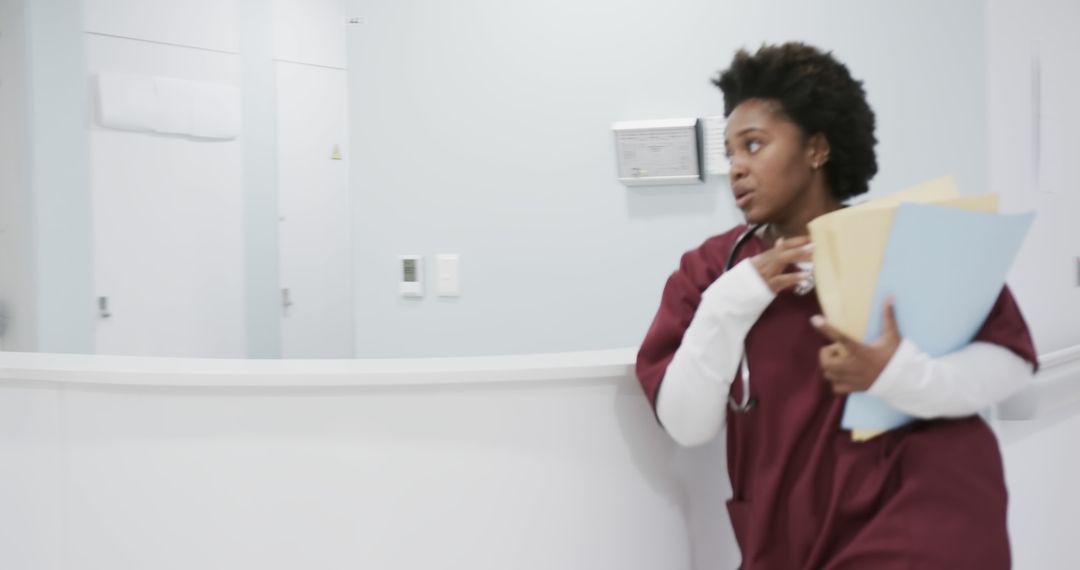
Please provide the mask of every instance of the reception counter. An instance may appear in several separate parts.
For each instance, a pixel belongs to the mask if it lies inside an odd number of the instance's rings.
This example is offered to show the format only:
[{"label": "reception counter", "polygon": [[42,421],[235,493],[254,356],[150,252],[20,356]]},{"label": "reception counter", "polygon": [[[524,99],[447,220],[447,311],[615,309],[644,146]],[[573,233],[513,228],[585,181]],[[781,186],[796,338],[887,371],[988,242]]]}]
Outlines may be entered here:
[{"label": "reception counter", "polygon": [[[675,447],[658,426],[632,373],[633,349],[577,353],[413,360],[218,360],[0,353],[0,568],[24,570],[175,570],[540,569],[732,569],[739,563],[723,504],[728,495],[721,440],[692,450]],[[1079,431],[1078,350],[1046,356],[1037,386],[1051,400],[1040,415],[1021,400],[1008,414],[1033,421],[997,423],[1010,476],[1017,569],[1075,555],[1067,538],[1045,533],[1042,521],[1080,509],[1080,495],[1045,486],[1047,465],[1063,482],[1080,473],[1080,460],[1065,464],[1047,443],[1062,447]]]},{"label": "reception counter", "polygon": [[727,492],[720,444],[685,451],[674,446],[657,425],[632,373],[633,349],[580,353],[416,360],[218,360],[0,353],[0,568],[25,570],[304,569],[676,569],[738,565],[722,504]]}]

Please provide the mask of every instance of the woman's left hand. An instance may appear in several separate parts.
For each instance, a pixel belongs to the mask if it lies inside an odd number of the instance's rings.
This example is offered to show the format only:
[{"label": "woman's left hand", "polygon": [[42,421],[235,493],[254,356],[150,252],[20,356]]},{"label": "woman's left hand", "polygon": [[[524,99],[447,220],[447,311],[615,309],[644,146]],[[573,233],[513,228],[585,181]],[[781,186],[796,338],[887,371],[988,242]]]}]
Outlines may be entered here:
[{"label": "woman's left hand", "polygon": [[851,338],[828,323],[819,315],[812,318],[811,322],[816,329],[834,342],[820,350],[820,363],[825,377],[832,385],[833,391],[838,394],[844,394],[867,390],[880,375],[900,345],[902,339],[896,323],[892,298],[886,300],[884,310],[884,330],[880,337],[870,344],[864,344]]}]

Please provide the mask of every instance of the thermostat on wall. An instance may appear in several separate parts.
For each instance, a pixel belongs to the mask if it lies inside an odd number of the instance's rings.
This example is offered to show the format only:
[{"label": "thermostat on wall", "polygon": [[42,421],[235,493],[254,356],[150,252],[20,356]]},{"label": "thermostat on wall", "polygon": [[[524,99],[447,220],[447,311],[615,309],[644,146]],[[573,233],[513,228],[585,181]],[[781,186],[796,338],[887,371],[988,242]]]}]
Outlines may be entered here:
[{"label": "thermostat on wall", "polygon": [[402,297],[423,297],[423,279],[422,256],[418,255],[400,255],[399,258],[399,292]]},{"label": "thermostat on wall", "polygon": [[615,136],[618,171],[618,180],[627,186],[689,184],[701,182],[697,118],[615,122],[612,126]]}]

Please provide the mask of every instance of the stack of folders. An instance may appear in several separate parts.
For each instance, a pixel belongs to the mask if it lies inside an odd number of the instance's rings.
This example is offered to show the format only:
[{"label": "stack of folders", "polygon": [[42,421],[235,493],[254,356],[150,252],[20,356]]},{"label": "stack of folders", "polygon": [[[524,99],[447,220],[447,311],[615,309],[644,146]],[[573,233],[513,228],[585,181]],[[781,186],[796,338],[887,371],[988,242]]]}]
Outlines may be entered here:
[{"label": "stack of folders", "polygon": [[[973,340],[999,296],[1007,274],[1033,220],[1034,213],[999,215],[997,195],[960,196],[952,177],[934,180],[889,196],[835,211],[811,221],[808,228],[815,247],[813,257],[817,294],[826,319],[849,336],[871,343],[882,333],[884,300],[891,295],[900,333],[933,358],[961,349]],[[848,396],[841,427],[851,431],[853,440],[865,440],[915,419],[865,392]]]}]

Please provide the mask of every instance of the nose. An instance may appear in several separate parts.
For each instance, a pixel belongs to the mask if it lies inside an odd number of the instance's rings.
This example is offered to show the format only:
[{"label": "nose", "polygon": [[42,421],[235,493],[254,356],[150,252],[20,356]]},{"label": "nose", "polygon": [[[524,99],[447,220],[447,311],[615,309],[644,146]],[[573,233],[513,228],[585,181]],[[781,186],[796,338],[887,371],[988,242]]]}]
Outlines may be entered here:
[{"label": "nose", "polygon": [[745,159],[741,158],[737,153],[730,158],[730,163],[729,176],[731,181],[734,182],[744,178],[748,173],[748,166],[746,163]]}]

